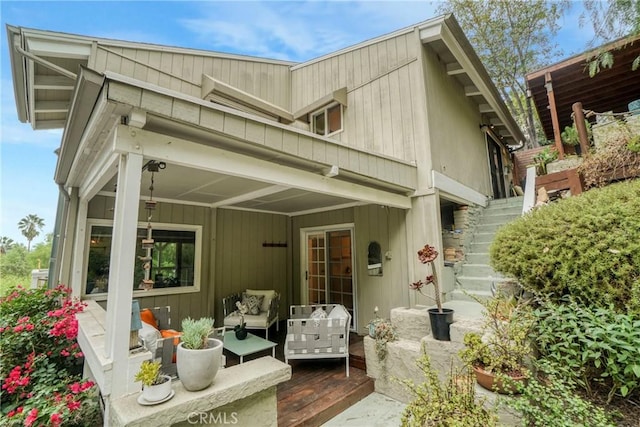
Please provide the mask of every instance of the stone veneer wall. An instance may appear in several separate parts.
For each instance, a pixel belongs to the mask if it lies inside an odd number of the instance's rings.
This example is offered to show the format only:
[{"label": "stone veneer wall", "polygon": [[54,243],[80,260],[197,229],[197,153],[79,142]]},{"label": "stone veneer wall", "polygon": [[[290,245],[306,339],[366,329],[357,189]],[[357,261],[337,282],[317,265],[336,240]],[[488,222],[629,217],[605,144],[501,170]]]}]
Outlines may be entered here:
[{"label": "stone veneer wall", "polygon": [[442,230],[443,250],[450,248],[454,249],[456,253],[456,258],[454,262],[463,261],[465,255],[469,250],[474,231],[482,211],[482,207],[475,205],[461,205],[456,208],[454,212],[454,230]]}]

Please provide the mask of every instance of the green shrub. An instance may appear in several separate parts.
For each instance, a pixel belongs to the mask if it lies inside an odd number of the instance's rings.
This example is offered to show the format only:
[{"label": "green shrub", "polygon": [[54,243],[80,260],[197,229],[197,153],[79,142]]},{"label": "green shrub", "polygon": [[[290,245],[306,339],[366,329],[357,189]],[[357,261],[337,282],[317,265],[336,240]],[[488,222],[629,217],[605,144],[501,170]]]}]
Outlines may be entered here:
[{"label": "green shrub", "polygon": [[569,299],[560,304],[545,302],[534,313],[538,320],[536,328],[536,340],[541,356],[564,369],[563,374],[580,384],[589,392],[597,384],[605,384],[609,389],[608,401],[610,402],[616,392],[625,397],[640,388],[640,352],[638,348],[640,341],[640,317],[635,317],[629,314],[616,313],[611,309],[601,308],[591,309],[584,307]]},{"label": "green shrub", "polygon": [[408,404],[403,413],[401,423],[403,427],[419,426],[460,427],[489,427],[496,426],[498,421],[497,412],[494,407],[485,407],[485,398],[476,397],[475,385],[476,381],[473,373],[468,367],[459,372],[451,366],[447,380],[441,384],[437,373],[432,366],[428,355],[424,354],[416,361],[426,380],[417,386],[412,380],[399,380],[414,394],[414,399]]},{"label": "green shrub", "polygon": [[498,231],[490,248],[491,264],[496,271],[517,279],[524,288],[535,293],[548,294],[557,300],[564,295],[571,295],[582,303],[596,307],[609,307],[612,303],[619,312],[631,311],[640,314],[640,179],[591,190],[580,195],[559,201],[535,210],[506,225]]},{"label": "green shrub", "polygon": [[8,295],[0,299],[0,425],[7,426],[72,426],[99,425],[101,417],[96,387],[93,382],[82,378],[81,373],[83,355],[77,342],[78,325],[75,315],[83,309],[84,304],[70,297],[70,289],[59,286],[50,290],[45,288],[27,289],[18,287]]},{"label": "green shrub", "polygon": [[521,391],[519,398],[506,400],[508,406],[521,413],[523,426],[536,426],[545,427],[549,426],[560,427],[588,426],[593,427],[607,427],[616,425],[609,418],[607,414],[603,409],[592,404],[575,393],[575,388],[568,382],[563,379],[563,375],[558,373],[552,364],[543,363],[537,376],[530,378],[525,387]]}]

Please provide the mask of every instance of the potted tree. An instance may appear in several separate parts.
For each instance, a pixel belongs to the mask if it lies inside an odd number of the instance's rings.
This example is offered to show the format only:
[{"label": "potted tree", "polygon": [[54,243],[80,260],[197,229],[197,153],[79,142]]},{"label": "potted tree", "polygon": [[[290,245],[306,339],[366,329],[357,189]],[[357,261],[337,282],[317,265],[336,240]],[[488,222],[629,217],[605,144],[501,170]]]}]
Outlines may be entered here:
[{"label": "potted tree", "polygon": [[177,373],[185,389],[189,391],[196,391],[201,390],[211,385],[219,368],[224,342],[208,336],[213,332],[213,319],[207,317],[195,320],[188,317],[182,321],[182,328],[181,343],[177,346],[176,357]]},{"label": "potted tree", "polygon": [[498,294],[496,297],[483,301],[485,321],[482,335],[474,332],[465,334],[464,340],[465,348],[460,351],[460,358],[474,370],[478,383],[485,388],[500,393],[517,393],[520,387],[518,383],[524,385],[530,372],[526,363],[532,354],[532,347],[530,341],[530,333],[534,323],[533,316],[527,300],[519,299]]},{"label": "potted tree", "polygon": [[139,403],[145,405],[161,403],[167,400],[172,396],[173,392],[171,385],[171,377],[162,373],[160,362],[148,360],[142,362],[140,368],[134,379],[141,382],[143,387],[142,392],[138,400]]},{"label": "potted tree", "polygon": [[429,264],[430,268],[431,274],[427,275],[424,280],[419,280],[410,284],[410,288],[419,292],[426,297],[431,298],[428,294],[423,293],[422,288],[426,285],[432,284],[434,287],[434,299],[436,304],[436,308],[429,308],[428,311],[432,334],[436,340],[446,341],[450,341],[450,325],[453,321],[454,310],[449,308],[443,308],[441,289],[437,277],[435,265],[435,260],[439,254],[433,246],[427,244],[417,252],[419,261],[423,264]]}]

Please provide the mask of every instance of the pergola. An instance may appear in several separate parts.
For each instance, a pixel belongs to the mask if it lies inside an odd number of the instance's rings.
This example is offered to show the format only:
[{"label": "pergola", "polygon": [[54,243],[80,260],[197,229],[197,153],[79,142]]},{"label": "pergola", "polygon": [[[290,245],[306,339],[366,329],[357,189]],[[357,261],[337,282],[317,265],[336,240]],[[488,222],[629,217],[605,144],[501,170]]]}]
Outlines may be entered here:
[{"label": "pergola", "polygon": [[[600,113],[605,112],[621,113],[629,110],[628,103],[640,98],[640,70],[632,72],[632,63],[640,54],[640,35],[624,38],[590,51],[585,52],[526,75],[526,83],[540,118],[547,140],[554,140],[562,159],[564,152],[560,135],[563,129],[573,124],[572,108],[574,103],[580,102],[584,109]],[[615,58],[611,68],[602,69],[594,77],[590,77],[588,64],[593,55],[602,52],[611,52]]]}]

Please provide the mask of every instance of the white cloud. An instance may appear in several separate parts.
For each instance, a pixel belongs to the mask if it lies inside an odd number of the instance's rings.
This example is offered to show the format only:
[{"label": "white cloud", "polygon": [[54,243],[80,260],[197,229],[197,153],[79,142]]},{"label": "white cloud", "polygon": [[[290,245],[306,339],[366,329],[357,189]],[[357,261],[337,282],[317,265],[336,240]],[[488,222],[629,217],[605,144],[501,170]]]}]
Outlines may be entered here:
[{"label": "white cloud", "polygon": [[433,17],[435,6],[430,2],[423,1],[407,2],[394,1],[374,2],[340,2],[297,1],[293,2],[210,2],[200,4],[198,18],[187,18],[179,21],[187,30],[197,35],[198,40],[206,46],[215,50],[297,61],[305,61],[365,40]]}]

